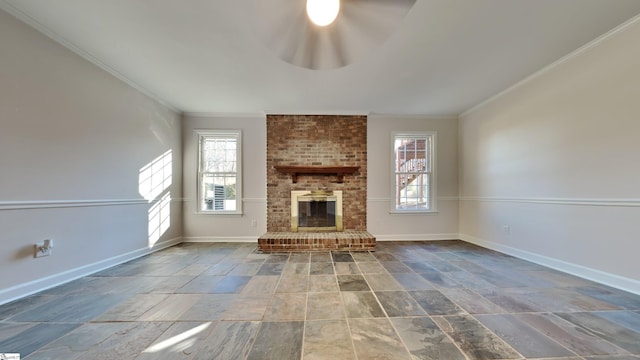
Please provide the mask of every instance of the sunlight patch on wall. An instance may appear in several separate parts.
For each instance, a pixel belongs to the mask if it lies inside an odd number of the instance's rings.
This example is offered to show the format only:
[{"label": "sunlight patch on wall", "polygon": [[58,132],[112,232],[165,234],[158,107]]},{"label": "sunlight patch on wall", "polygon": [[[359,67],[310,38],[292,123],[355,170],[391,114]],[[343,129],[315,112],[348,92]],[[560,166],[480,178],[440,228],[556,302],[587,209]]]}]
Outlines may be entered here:
[{"label": "sunlight patch on wall", "polygon": [[153,201],[164,191],[171,185],[172,179],[172,151],[169,150],[139,170],[139,194],[149,201]]},{"label": "sunlight patch on wall", "polygon": [[162,235],[167,231],[170,226],[170,207],[171,201],[170,192],[167,192],[161,199],[151,206],[148,212],[148,225],[149,243],[148,241],[149,248],[152,248]]},{"label": "sunlight patch on wall", "polygon": [[170,205],[171,201],[170,192],[166,192],[172,182],[172,150],[170,149],[140,169],[139,174],[139,192],[141,196],[152,204],[148,211],[148,244],[149,248],[153,247],[170,226]]}]

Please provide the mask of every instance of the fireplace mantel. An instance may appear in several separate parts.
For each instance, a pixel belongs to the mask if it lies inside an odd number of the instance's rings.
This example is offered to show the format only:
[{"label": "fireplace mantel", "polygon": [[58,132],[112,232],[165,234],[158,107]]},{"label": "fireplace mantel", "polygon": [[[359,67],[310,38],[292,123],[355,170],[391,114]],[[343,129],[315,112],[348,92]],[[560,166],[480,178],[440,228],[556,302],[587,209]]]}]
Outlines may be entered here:
[{"label": "fireplace mantel", "polygon": [[358,171],[359,167],[355,166],[273,166],[279,172],[291,174],[292,182],[295,183],[297,182],[297,176],[301,174],[322,174],[331,175],[335,174],[337,177],[337,182],[342,183],[345,174],[352,174]]}]

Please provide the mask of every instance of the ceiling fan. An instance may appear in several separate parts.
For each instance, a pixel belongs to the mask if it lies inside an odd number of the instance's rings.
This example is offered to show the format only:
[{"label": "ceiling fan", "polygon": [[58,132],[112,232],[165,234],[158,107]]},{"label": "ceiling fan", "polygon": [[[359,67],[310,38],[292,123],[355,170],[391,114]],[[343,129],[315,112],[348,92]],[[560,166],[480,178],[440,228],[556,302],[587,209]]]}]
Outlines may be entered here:
[{"label": "ceiling fan", "polygon": [[[256,32],[261,36],[267,47],[281,59],[291,64],[308,69],[335,69],[351,64],[370,53],[372,49],[383,43],[391,34],[417,0],[254,0],[257,15]],[[333,3],[335,16],[328,24],[318,25],[311,20],[314,5],[331,6]]]}]

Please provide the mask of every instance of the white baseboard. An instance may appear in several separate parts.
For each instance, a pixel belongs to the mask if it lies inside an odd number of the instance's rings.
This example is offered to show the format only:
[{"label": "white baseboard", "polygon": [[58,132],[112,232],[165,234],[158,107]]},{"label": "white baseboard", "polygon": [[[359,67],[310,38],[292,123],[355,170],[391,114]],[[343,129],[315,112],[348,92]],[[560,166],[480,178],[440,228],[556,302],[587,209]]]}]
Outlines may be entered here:
[{"label": "white baseboard", "polygon": [[576,264],[538,254],[515,248],[501,244],[478,238],[465,234],[460,234],[460,239],[467,242],[486,248],[517,257],[538,264],[596,282],[636,294],[640,295],[640,281]]},{"label": "white baseboard", "polygon": [[455,240],[460,239],[459,234],[455,233],[446,233],[444,234],[382,234],[384,235],[373,234],[377,241],[424,241],[447,240]]},{"label": "white baseboard", "polygon": [[183,242],[200,243],[205,243],[209,242],[214,243],[219,243],[223,242],[232,243],[258,243],[258,236],[194,236],[192,237],[183,237]]},{"label": "white baseboard", "polygon": [[[552,258],[478,238],[465,234],[429,234],[415,235],[397,234],[399,235],[374,235],[378,241],[412,241],[453,240],[460,239],[467,242],[526,260],[580,277],[607,285],[636,294],[640,295],[640,281]],[[144,248],[136,250],[107,259],[15,286],[0,290],[0,305],[28,296],[33,294],[103,270],[183,242],[223,242],[246,243],[257,243],[258,237],[253,236],[219,237],[192,237],[176,238],[157,243],[153,249]]]},{"label": "white baseboard", "polygon": [[136,250],[90,264],[89,264],[18,285],[0,290],[0,305],[28,296],[47,289],[55,287],[82,277],[87,276],[111,267],[178,244],[182,242],[182,237],[175,238],[156,243],[152,249],[144,248]]},{"label": "white baseboard", "polygon": [[[409,234],[387,235],[377,235],[373,234],[376,238],[377,241],[421,241],[444,240],[455,240],[459,239],[458,234]],[[255,236],[195,236],[191,237],[183,237],[183,242],[200,243],[208,243],[206,242],[217,243],[225,242],[232,243],[257,243],[259,237]]]}]

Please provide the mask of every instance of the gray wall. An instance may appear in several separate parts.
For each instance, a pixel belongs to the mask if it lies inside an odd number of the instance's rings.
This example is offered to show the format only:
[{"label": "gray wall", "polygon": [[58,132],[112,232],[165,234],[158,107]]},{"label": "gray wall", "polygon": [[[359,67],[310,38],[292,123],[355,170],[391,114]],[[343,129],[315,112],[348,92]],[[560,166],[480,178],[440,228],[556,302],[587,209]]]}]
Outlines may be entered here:
[{"label": "gray wall", "polygon": [[640,293],[640,263],[637,258],[640,251],[640,163],[640,122],[638,118],[640,111],[640,22],[636,22],[625,29],[577,53],[484,105],[463,115],[460,120],[460,194],[460,231],[462,239],[490,247],[590,278]]},{"label": "gray wall", "polygon": [[[379,240],[429,240],[458,239],[458,160],[457,152],[458,122],[456,117],[401,116],[385,115],[369,115],[368,120],[368,168],[367,222],[369,231]],[[391,187],[391,135],[393,131],[437,131],[436,166],[437,212],[426,214],[390,214],[392,200]]]},{"label": "gray wall", "polygon": [[[370,115],[367,122],[368,160],[367,229],[380,240],[458,239],[458,207],[457,186],[458,182],[457,141],[458,132],[457,119],[453,117],[400,116]],[[193,242],[206,241],[256,241],[258,237],[266,232],[266,121],[264,115],[225,115],[187,114],[183,117],[184,171],[184,240]],[[243,133],[243,193],[243,215],[218,215],[196,214],[196,186],[197,144],[195,133],[196,129],[241,129]],[[390,214],[391,192],[390,158],[391,150],[390,139],[391,131],[409,131],[421,130],[438,132],[438,213],[424,215],[408,214]],[[251,226],[254,219],[257,226]]]},{"label": "gray wall", "polygon": [[[52,286],[179,241],[182,233],[181,194],[181,145],[179,116],[126,84],[6,13],[0,11],[0,242],[0,303]],[[149,233],[159,227],[150,213],[156,202],[141,194],[140,175],[147,165],[167,152],[171,152],[173,176],[157,196],[169,193],[176,200],[162,210],[165,233],[151,245]],[[54,239],[53,256],[33,259],[34,244],[45,239]]]},{"label": "gray wall", "polygon": [[[184,240],[191,242],[224,241],[257,241],[258,237],[266,232],[266,120],[265,115],[226,115],[184,114],[182,122],[184,162],[183,166],[184,196]],[[204,129],[230,129],[242,131],[243,179],[243,215],[196,214],[197,202],[197,139],[194,131]]]}]

